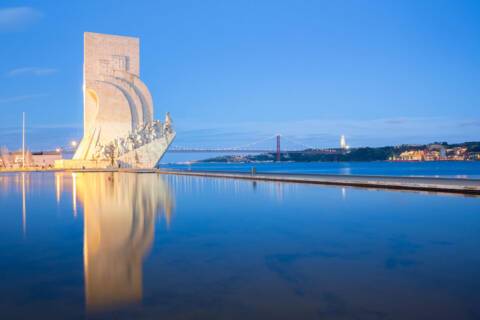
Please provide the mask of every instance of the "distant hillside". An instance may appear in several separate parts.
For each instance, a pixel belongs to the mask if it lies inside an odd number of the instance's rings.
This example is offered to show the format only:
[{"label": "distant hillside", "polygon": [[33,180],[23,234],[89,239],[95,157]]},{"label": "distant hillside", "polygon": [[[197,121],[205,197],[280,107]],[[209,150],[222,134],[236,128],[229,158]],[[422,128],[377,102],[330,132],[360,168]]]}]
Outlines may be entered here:
[{"label": "distant hillside", "polygon": [[[282,153],[279,161],[306,162],[337,162],[386,161],[393,157],[398,157],[402,152],[410,151],[425,150],[434,147],[438,148],[442,146],[445,150],[456,148],[466,148],[468,153],[476,153],[480,152],[480,142],[467,142],[456,144],[449,144],[446,142],[436,142],[426,145],[406,145],[378,147],[374,148],[370,147],[353,148],[347,151],[335,149],[330,152],[325,152],[325,150],[307,149],[300,152],[290,152]],[[266,153],[257,155],[233,155],[216,157],[200,161],[201,162],[260,162],[275,161],[275,153]]]}]

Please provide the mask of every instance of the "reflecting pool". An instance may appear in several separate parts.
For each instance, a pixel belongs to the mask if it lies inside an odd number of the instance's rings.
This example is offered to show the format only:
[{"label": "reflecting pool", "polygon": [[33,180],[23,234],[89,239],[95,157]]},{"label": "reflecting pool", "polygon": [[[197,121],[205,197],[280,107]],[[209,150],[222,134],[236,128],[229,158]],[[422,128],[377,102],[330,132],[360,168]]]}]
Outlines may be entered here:
[{"label": "reflecting pool", "polygon": [[13,173],[0,175],[0,313],[3,319],[47,318],[52,319],[314,319],[480,319],[480,198],[436,194],[297,184],[244,181],[222,179],[125,173]]}]

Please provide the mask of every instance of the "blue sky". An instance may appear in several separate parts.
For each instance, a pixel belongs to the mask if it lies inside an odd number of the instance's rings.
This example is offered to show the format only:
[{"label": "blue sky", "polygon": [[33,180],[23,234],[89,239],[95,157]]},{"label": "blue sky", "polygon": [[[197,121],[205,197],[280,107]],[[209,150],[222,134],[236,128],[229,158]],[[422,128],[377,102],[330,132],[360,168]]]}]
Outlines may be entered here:
[{"label": "blue sky", "polygon": [[137,1],[123,2],[110,0],[56,1],[4,1],[0,1],[0,112],[0,144],[13,149],[20,147],[19,130],[22,110],[27,113],[29,147],[36,150],[65,145],[72,139],[80,139],[82,132],[82,63],[84,31],[136,36],[141,38],[141,77],[151,90],[154,99],[156,117],[162,119],[166,111],[170,111],[178,132],[176,144],[184,146],[228,146],[245,144],[279,133],[312,146],[326,147],[338,145],[339,135],[344,133],[351,146],[372,146],[439,141],[457,142],[480,139],[480,1],[300,1],[247,1]]}]

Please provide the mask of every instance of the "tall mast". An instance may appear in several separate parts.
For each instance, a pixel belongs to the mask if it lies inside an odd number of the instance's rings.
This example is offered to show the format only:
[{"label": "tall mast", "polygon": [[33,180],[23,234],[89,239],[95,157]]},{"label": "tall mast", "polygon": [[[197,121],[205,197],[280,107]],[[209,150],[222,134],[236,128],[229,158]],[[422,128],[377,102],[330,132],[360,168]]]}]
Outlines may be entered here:
[{"label": "tall mast", "polygon": [[23,112],[22,123],[23,123],[22,128],[22,166],[25,167],[25,112]]}]

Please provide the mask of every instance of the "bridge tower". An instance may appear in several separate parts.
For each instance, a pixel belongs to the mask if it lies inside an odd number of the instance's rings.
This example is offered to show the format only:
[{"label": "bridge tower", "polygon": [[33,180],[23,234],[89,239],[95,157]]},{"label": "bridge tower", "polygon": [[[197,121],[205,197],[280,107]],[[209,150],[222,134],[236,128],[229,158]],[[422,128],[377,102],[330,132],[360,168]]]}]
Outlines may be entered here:
[{"label": "bridge tower", "polygon": [[280,161],[281,157],[280,156],[280,135],[277,135],[276,140],[276,161]]}]

